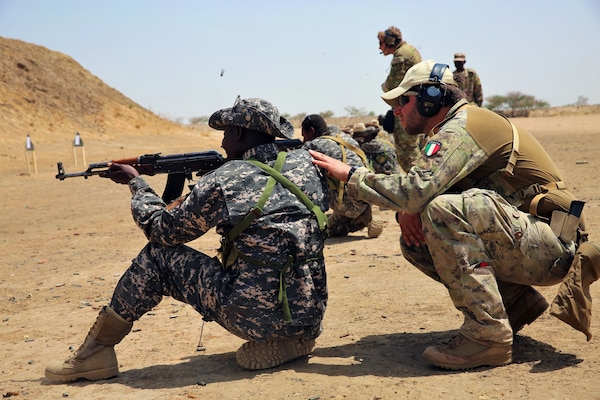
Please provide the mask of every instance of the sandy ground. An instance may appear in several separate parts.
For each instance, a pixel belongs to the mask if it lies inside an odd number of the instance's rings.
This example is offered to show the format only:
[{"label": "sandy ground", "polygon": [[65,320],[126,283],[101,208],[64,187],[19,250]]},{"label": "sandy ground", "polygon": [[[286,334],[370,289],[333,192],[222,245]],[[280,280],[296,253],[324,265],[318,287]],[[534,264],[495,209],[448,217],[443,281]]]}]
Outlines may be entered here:
[{"label": "sandy ground", "polygon": [[[135,323],[133,331],[116,347],[121,367],[121,376],[107,381],[58,384],[44,378],[44,367],[49,360],[66,358],[71,349],[78,347],[97,316],[99,308],[109,301],[114,285],[146,240],[130,218],[128,188],[99,178],[54,180],[56,161],[64,161],[69,172],[83,169],[75,167],[70,147],[47,142],[37,148],[38,173],[28,174],[22,147],[9,146],[0,152],[0,185],[3,194],[0,221],[0,391],[3,396],[25,399],[304,399],[600,399],[600,320],[595,316],[592,322],[593,339],[587,343],[585,336],[546,313],[533,324],[525,327],[515,339],[513,364],[497,368],[481,368],[466,372],[450,372],[427,366],[420,357],[423,349],[452,333],[461,325],[461,315],[453,306],[444,288],[408,264],[401,255],[398,244],[399,230],[390,211],[376,211],[377,217],[386,221],[383,235],[376,239],[367,239],[364,231],[343,239],[329,239],[326,248],[330,300],[324,323],[325,329],[312,356],[268,371],[246,372],[235,364],[235,351],[243,342],[212,322],[204,325],[202,341],[206,351],[196,351],[203,321],[191,308],[166,297],[156,309]],[[591,239],[600,241],[600,198],[597,155],[600,151],[600,114],[579,116],[516,119],[515,123],[532,131],[555,159],[572,190],[585,202]],[[143,138],[124,137],[109,141],[87,141],[89,162],[158,151],[181,152],[174,137]],[[190,245],[211,255],[218,246],[217,235],[211,232]],[[190,151],[217,148],[220,138],[215,137]],[[558,287],[545,287],[538,289],[551,301]],[[158,190],[162,190],[163,176],[147,178]],[[595,299],[600,298],[600,283],[591,287]]]}]

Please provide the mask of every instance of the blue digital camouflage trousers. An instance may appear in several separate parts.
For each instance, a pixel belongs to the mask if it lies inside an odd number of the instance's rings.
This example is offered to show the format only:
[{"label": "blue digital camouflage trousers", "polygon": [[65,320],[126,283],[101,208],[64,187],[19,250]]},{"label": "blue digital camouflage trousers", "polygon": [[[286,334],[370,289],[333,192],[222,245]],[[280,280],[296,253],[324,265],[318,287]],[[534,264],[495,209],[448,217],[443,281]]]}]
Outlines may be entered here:
[{"label": "blue digital camouflage trousers", "polygon": [[524,285],[539,285],[546,286],[560,283],[571,263],[574,251],[574,245],[567,248],[554,234],[547,223],[510,205],[494,191],[472,189],[462,193],[442,195],[433,199],[421,214],[421,219],[428,246],[408,246],[401,238],[400,243],[404,257],[412,264],[429,276],[445,285],[456,308],[462,311],[465,320],[460,330],[464,335],[483,345],[512,344],[513,334],[504,306],[517,299],[510,298]]},{"label": "blue digital camouflage trousers", "polygon": [[[267,340],[283,340],[293,338],[316,338],[321,332],[321,325],[309,326],[299,326],[284,323],[266,326],[251,315],[227,312],[225,303],[234,278],[229,270],[225,269],[217,258],[210,257],[185,245],[169,246],[153,243],[148,243],[137,256],[118,282],[109,305],[115,312],[132,323],[161,302],[163,296],[169,296],[191,306],[208,321],[215,321],[231,333],[243,339],[263,342]],[[246,295],[252,295],[250,289]]]}]

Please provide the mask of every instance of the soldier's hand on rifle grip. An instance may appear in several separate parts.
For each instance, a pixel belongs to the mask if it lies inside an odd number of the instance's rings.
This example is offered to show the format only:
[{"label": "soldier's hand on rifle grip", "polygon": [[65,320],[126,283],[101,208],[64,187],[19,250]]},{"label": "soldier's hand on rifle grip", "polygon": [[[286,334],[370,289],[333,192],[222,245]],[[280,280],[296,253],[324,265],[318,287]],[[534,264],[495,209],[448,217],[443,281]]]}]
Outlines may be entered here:
[{"label": "soldier's hand on rifle grip", "polygon": [[124,184],[128,184],[131,179],[140,175],[140,173],[133,166],[125,164],[112,163],[107,171],[100,174],[99,176],[104,178],[108,178],[112,180],[117,183]]}]

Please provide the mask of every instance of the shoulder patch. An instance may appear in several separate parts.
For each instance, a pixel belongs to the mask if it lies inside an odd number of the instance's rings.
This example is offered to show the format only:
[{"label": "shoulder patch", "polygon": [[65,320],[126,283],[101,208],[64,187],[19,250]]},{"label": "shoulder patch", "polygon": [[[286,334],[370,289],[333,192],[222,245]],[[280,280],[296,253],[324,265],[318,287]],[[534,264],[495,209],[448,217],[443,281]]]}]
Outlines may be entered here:
[{"label": "shoulder patch", "polygon": [[424,149],[425,153],[426,156],[429,157],[435,155],[441,148],[441,143],[438,141],[431,141],[427,142]]}]

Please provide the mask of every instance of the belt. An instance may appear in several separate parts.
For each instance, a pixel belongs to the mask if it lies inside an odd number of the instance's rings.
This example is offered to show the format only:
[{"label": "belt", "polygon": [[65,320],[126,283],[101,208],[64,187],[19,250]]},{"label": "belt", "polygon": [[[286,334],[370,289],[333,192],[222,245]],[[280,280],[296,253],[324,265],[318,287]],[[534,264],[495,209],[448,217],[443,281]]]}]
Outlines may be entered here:
[{"label": "belt", "polygon": [[532,197],[529,207],[529,213],[538,217],[537,208],[539,203],[550,190],[567,190],[567,185],[562,181],[558,182],[551,182],[544,184],[535,183],[533,184],[518,190],[506,198],[511,204],[515,204],[520,201],[530,197]]}]

